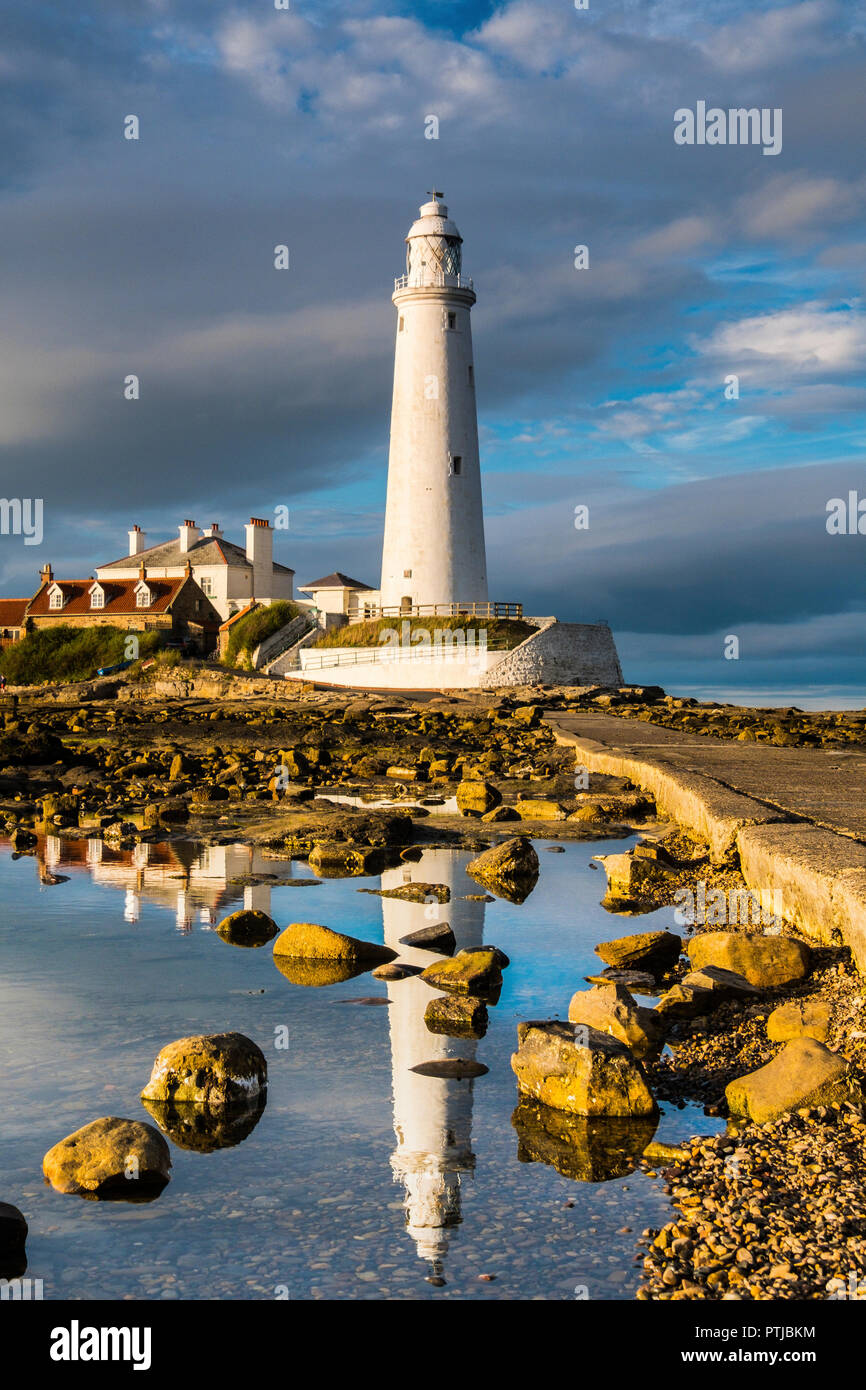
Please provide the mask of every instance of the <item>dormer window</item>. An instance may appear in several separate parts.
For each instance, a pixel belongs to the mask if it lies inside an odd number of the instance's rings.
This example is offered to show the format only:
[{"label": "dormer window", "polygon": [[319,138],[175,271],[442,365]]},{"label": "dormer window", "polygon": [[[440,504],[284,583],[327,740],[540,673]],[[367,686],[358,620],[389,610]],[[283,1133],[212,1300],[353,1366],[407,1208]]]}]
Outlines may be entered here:
[{"label": "dormer window", "polygon": [[56,585],[49,591],[49,609],[58,610],[63,608],[64,600],[63,591]]},{"label": "dormer window", "polygon": [[90,591],[90,603],[91,609],[103,609],[105,605],[105,596],[103,588],[98,585],[94,585]]},{"label": "dormer window", "polygon": [[148,585],[142,581],[136,587],[136,607],[140,609],[150,607],[152,602],[152,595]]}]

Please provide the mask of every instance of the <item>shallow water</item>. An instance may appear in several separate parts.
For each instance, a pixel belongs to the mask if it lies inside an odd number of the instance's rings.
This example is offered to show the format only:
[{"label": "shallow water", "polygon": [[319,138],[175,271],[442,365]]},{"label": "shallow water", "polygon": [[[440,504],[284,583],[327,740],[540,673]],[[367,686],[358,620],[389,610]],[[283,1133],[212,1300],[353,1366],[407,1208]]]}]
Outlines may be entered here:
[{"label": "shallow water", "polygon": [[[638,1283],[634,1240],[644,1226],[664,1222],[669,1209],[659,1181],[637,1171],[608,1181],[576,1181],[541,1161],[520,1161],[512,1118],[517,1092],[509,1061],[521,1018],[565,1016],[570,995],[599,964],[592,946],[638,926],[634,919],[613,918],[599,906],[605,876],[589,868],[593,856],[624,845],[566,843],[558,854],[538,844],[542,876],[523,905],[466,900],[482,890],[464,873],[467,851],[427,850],[420,861],[376,876],[292,887],[286,880],[314,877],[306,864],[270,859],[244,846],[141,846],[134,852],[111,851],[98,841],[69,845],[48,839],[34,856],[15,859],[0,845],[0,1047],[0,1199],[19,1205],[30,1223],[28,1275],[43,1280],[44,1298],[390,1298],[629,1299]],[[257,1040],[269,1062],[269,1099],[260,1121],[238,1146],[201,1153],[172,1145],[172,1180],[152,1203],[95,1202],[56,1193],[42,1181],[41,1157],[61,1137],[102,1114],[151,1120],[138,1099],[159,1048],[177,1036],[236,1029]],[[439,914],[451,923],[460,947],[484,942],[504,949],[512,959],[485,1039],[461,1042],[428,1033],[422,1014],[433,992],[419,979],[382,983],[367,974],[320,989],[293,984],[275,969],[271,948],[239,949],[224,942],[211,927],[242,903],[270,911],[280,925],[307,919],[392,945]],[[378,898],[357,889],[396,886],[408,879],[449,884],[453,901],[440,908]],[[664,1106],[656,1137],[670,1142],[720,1127],[697,1110]],[[424,1060],[474,1056],[491,1070],[475,1081],[439,1079],[409,1071]],[[70,878],[51,887],[40,883],[40,867]],[[670,925],[673,911],[664,909],[639,924]],[[400,947],[400,957],[427,964],[434,956]],[[283,886],[238,881],[269,874]],[[391,1002],[377,1008],[352,1001],[371,997]],[[533,1135],[523,1135],[522,1157],[533,1151]]]}]

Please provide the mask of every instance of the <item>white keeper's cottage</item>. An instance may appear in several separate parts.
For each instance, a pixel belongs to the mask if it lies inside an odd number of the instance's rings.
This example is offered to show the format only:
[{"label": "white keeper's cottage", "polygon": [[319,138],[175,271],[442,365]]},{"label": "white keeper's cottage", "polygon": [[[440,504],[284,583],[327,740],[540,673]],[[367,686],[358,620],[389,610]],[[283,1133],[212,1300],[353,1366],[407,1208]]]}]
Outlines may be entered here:
[{"label": "white keeper's cottage", "polygon": [[245,528],[245,544],[241,546],[225,538],[216,523],[201,531],[191,519],[182,522],[177,538],[148,546],[144,532],[136,524],[128,533],[129,553],[123,557],[96,568],[96,578],[101,580],[138,578],[143,563],[148,575],[154,579],[181,577],[191,568],[193,578],[224,621],[254,601],[264,605],[293,598],[294,570],[273,560],[273,529],[266,519],[251,517]]}]

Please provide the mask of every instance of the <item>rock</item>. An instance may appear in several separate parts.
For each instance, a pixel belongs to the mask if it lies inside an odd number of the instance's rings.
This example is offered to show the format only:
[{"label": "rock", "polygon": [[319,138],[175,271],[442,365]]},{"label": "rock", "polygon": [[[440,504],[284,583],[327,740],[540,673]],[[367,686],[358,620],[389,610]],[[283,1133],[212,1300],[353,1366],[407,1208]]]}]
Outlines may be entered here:
[{"label": "rock", "polygon": [[342,842],[318,842],[313,847],[308,857],[308,861],[314,872],[324,877],[357,876],[372,872],[382,863],[382,854],[380,848]]},{"label": "rock", "polygon": [[682,937],[667,931],[655,931],[628,935],[598,944],[594,949],[606,965],[619,969],[623,968],[644,970],[655,975],[661,974],[675,965],[682,950]]},{"label": "rock", "polygon": [[576,1116],[522,1097],[511,1118],[518,1137],[518,1160],[525,1163],[538,1162],[550,1165],[563,1176],[575,1181],[599,1183],[627,1176],[635,1171],[655,1131],[657,1120],[654,1116],[620,1118]]},{"label": "rock", "polygon": [[421,882],[411,882],[392,889],[368,889],[360,890],[380,897],[423,904],[434,902],[444,904],[450,902],[450,890],[448,886],[443,884],[433,884]]},{"label": "rock", "polygon": [[477,881],[497,892],[499,896],[518,903],[523,902],[537,883],[539,868],[538,858],[529,838],[525,836],[516,836],[486,850],[467,865],[466,872]]},{"label": "rock", "polygon": [[646,817],[654,809],[651,799],[642,793],[635,792],[615,796],[593,795],[583,795],[577,808],[567,816],[569,821],[604,822],[619,822]]},{"label": "rock", "polygon": [[162,1131],[180,1148],[206,1153],[236,1146],[246,1139],[258,1123],[265,1109],[267,1093],[263,1090],[244,1103],[214,1106],[185,1102],[165,1102],[143,1099],[142,1104]]},{"label": "rock", "polygon": [[13,850],[19,853],[30,851],[36,847],[38,842],[37,835],[25,827],[18,827],[13,833],[11,837],[11,846]]},{"label": "rock", "polygon": [[488,823],[496,823],[508,821],[515,821],[520,819],[518,813],[512,806],[500,805],[482,815],[481,820]]},{"label": "rock", "polygon": [[9,1279],[19,1278],[25,1271],[27,1264],[25,1244],[28,1231],[27,1221],[18,1208],[8,1203],[0,1202],[0,1278]]},{"label": "rock", "polygon": [[472,1059],[453,1058],[435,1060],[413,1066],[409,1070],[419,1075],[443,1079],[473,1079],[487,1074],[489,1070],[487,1066]]},{"label": "rock", "polygon": [[424,1016],[425,1025],[430,1032],[444,1036],[481,1038],[485,1035],[488,1024],[488,1015],[485,1003],[476,997],[453,995],[439,997],[431,999],[426,1008]]},{"label": "rock", "polygon": [[259,910],[242,909],[223,919],[215,928],[216,933],[226,942],[239,947],[254,948],[263,946],[278,934],[279,928],[269,915]]},{"label": "rock", "polygon": [[142,1099],[163,1102],[204,1104],[212,1107],[245,1103],[267,1088],[267,1067],[264,1055],[253,1041],[236,1031],[210,1035],[192,1035],[167,1044],[156,1057],[149,1082],[142,1092]]},{"label": "rock", "polygon": [[829,1050],[820,1042],[810,1037],[795,1037],[766,1066],[733,1081],[726,1087],[725,1094],[731,1114],[763,1124],[793,1110],[843,1102],[858,1099],[858,1089],[850,1074],[845,1058]]},{"label": "rock", "polygon": [[708,966],[703,969],[690,972],[674,985],[659,1001],[656,1007],[657,1013],[672,1020],[689,1019],[707,1015],[722,1003],[730,999],[758,996],[762,992],[742,976],[715,966]]},{"label": "rock", "polygon": [[541,798],[527,798],[517,800],[514,808],[521,820],[564,821],[567,817],[567,812],[561,804],[552,800]]},{"label": "rock", "polygon": [[444,922],[431,925],[408,934],[399,940],[403,944],[418,949],[427,950],[446,955],[452,955],[456,947],[456,939],[449,923]]},{"label": "rock", "polygon": [[829,1036],[831,1024],[831,1011],[828,1003],[818,998],[813,999],[793,1000],[776,1008],[769,1016],[767,1023],[767,1037],[773,1041],[787,1041],[793,1038],[803,1036],[811,1037],[823,1043]]},{"label": "rock", "polygon": [[638,898],[649,896],[659,887],[666,884],[675,877],[676,870],[656,853],[639,854],[638,850],[655,848],[648,846],[639,846],[633,850],[620,854],[595,856],[603,864],[607,877],[609,894],[613,897]]},{"label": "rock", "polygon": [[745,977],[751,984],[765,988],[772,988],[805,978],[810,969],[810,950],[806,944],[792,937],[751,935],[745,933],[720,931],[701,933],[690,940],[687,949],[692,966],[697,969],[712,965],[732,971]]},{"label": "rock", "polygon": [[371,971],[373,978],[389,980],[401,980],[421,973],[421,967],[398,962],[386,962]]},{"label": "rock", "polygon": [[498,789],[486,781],[465,779],[458,784],[456,791],[456,798],[459,811],[465,816],[481,817],[499,805],[502,798]]},{"label": "rock", "polygon": [[284,929],[274,942],[274,955],[314,960],[379,963],[396,959],[397,952],[381,944],[362,940],[335,931],[322,925],[309,923],[293,923]]},{"label": "rock", "polygon": [[658,982],[655,976],[647,971],[620,969],[613,967],[607,967],[598,974],[584,977],[588,982],[594,984],[618,983],[623,985],[633,993],[653,994],[658,994]]},{"label": "rock", "polygon": [[[530,1021],[518,1025],[518,1051],[510,1058],[521,1095],[530,1096],[542,1104],[577,1115],[626,1117],[656,1115],[656,1107],[642,1065],[622,1043],[597,1029],[555,1021]],[[582,1033],[585,1040],[577,1042]]]},{"label": "rock", "polygon": [[507,958],[493,946],[459,951],[455,956],[434,962],[423,971],[420,978],[433,988],[460,994],[484,994],[500,989],[502,983],[501,970],[508,962]]},{"label": "rock", "polygon": [[645,1162],[662,1166],[686,1163],[692,1154],[689,1149],[659,1141],[654,1141],[647,1145],[642,1157]]},{"label": "rock", "polygon": [[659,1048],[663,1040],[664,1026],[655,1011],[638,1005],[624,985],[611,982],[576,992],[570,1001],[568,1013],[569,1022],[583,1024],[608,1034],[622,1042],[637,1057],[643,1057]]},{"label": "rock", "polygon": [[137,1121],[113,1117],[104,1117],[87,1124],[52,1147],[43,1158],[43,1173],[57,1191],[98,1198],[124,1198],[130,1200],[148,1200],[157,1195],[169,1181],[171,1164],[170,1152],[165,1140],[153,1126]]}]

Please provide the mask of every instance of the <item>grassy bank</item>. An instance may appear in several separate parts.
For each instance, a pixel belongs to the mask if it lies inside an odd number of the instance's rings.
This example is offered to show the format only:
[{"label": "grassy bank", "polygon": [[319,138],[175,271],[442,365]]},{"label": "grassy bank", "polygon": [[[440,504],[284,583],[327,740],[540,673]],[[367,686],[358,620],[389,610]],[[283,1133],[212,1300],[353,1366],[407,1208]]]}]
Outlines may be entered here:
[{"label": "grassy bank", "polygon": [[398,617],[382,618],[354,624],[324,633],[311,645],[316,648],[383,646],[388,639],[382,635],[395,632],[402,643],[402,622],[409,624],[409,636],[421,630],[431,633],[450,631],[474,631],[476,644],[482,632],[486,632],[487,648],[493,650],[511,650],[537,631],[537,627],[518,619],[482,618],[465,615],[452,617],[415,616],[402,620]]},{"label": "grassy bank", "polygon": [[296,605],[288,601],[279,601],[266,606],[259,607],[237,621],[231,629],[226,654],[222,663],[229,667],[250,666],[252,652],[264,641],[293,620],[301,611]]}]

